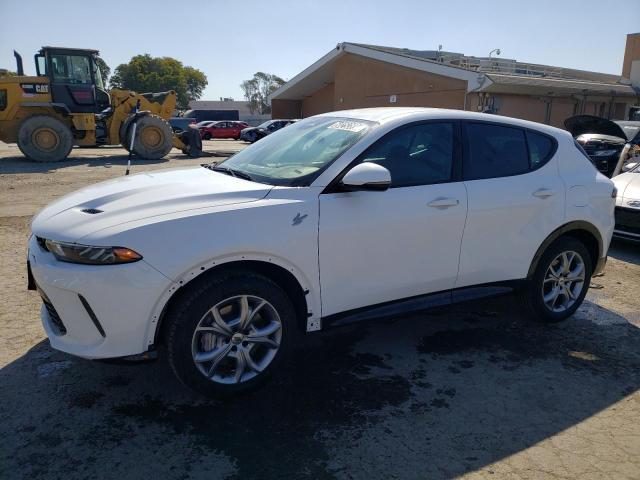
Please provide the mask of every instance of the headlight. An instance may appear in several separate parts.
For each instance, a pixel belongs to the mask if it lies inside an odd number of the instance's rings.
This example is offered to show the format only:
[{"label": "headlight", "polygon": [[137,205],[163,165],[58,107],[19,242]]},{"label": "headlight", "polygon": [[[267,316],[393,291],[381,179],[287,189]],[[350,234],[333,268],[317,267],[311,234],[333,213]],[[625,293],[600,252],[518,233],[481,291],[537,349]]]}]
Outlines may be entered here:
[{"label": "headlight", "polygon": [[60,242],[46,239],[44,245],[58,260],[73,263],[78,263],[96,265],[110,265],[135,262],[142,259],[141,255],[130,249],[122,247],[104,247],[81,245],[72,243]]},{"label": "headlight", "polygon": [[592,155],[597,157],[602,156],[610,156],[618,154],[618,150],[610,149],[608,150],[598,150],[593,152]]}]

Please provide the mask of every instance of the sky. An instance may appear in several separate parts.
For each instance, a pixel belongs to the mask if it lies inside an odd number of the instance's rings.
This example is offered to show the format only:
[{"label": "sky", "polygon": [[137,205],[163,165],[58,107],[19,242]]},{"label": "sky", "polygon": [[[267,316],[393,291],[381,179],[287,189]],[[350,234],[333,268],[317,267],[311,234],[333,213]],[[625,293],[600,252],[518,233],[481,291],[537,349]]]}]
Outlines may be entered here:
[{"label": "sky", "polygon": [[13,48],[22,54],[27,74],[34,73],[33,56],[42,45],[97,49],[112,70],[135,55],[170,56],[207,74],[208,84],[200,100],[216,100],[223,97],[243,98],[239,84],[259,70],[290,79],[342,42],[365,43],[432,51],[442,44],[443,50],[486,57],[492,49],[501,48],[501,58],[616,74],[621,74],[626,34],[640,32],[640,0],[619,0],[612,2],[597,0],[464,1],[394,0],[266,0],[218,1],[112,0],[105,2],[66,0],[0,0],[0,67],[15,70]]}]

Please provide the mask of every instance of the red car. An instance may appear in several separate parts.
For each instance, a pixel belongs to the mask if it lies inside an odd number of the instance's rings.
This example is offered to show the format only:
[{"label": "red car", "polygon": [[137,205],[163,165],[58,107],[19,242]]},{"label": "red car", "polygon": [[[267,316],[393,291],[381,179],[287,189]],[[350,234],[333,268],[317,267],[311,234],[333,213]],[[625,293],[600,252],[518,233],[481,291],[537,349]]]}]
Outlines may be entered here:
[{"label": "red car", "polygon": [[247,123],[239,121],[216,121],[200,128],[200,132],[202,140],[208,140],[216,138],[232,138],[236,140],[240,138],[241,131],[249,126]]}]

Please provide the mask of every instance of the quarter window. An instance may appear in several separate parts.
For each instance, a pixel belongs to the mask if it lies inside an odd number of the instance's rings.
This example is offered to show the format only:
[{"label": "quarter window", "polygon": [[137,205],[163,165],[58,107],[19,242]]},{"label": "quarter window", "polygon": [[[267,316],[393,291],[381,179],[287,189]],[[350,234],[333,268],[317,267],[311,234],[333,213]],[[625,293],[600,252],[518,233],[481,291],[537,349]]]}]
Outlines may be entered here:
[{"label": "quarter window", "polygon": [[403,187],[439,183],[451,180],[453,160],[454,128],[452,123],[429,123],[415,125],[397,130],[387,135],[377,142],[365,152],[362,158],[362,162],[373,162],[385,167],[390,171],[392,180],[391,187]]},{"label": "quarter window", "polygon": [[529,169],[529,158],[524,131],[520,129],[492,124],[468,123],[466,127],[469,154],[465,156],[464,175],[465,180],[471,180],[510,176],[526,173]]},{"label": "quarter window", "polygon": [[551,154],[554,146],[552,140],[545,135],[530,131],[527,131],[527,141],[529,150],[530,166],[532,170],[537,168],[544,164],[547,161]]}]

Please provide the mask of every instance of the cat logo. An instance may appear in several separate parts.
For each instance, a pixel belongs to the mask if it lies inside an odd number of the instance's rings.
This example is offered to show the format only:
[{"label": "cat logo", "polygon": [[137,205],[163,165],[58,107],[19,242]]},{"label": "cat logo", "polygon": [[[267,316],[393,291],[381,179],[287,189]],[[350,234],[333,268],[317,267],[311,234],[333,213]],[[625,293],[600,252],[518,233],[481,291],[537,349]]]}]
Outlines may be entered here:
[{"label": "cat logo", "polygon": [[20,84],[24,94],[30,95],[37,94],[48,94],[50,90],[48,84]]}]

